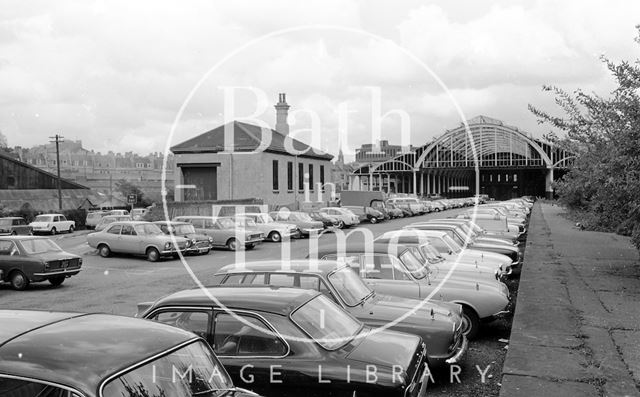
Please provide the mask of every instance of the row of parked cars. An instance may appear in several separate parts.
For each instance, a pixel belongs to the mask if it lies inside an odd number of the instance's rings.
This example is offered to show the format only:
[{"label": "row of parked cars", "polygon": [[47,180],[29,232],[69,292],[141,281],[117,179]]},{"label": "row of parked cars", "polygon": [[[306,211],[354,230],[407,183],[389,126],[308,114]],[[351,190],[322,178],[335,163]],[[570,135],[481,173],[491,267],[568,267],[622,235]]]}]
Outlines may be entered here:
[{"label": "row of parked cars", "polygon": [[487,230],[466,217],[467,211],[457,216],[414,223],[377,237],[373,245],[322,246],[307,260],[254,262],[225,266],[216,273],[212,287],[185,290],[138,305],[138,316],[150,321],[100,314],[0,311],[0,323],[11,325],[0,330],[0,395],[14,397],[25,395],[67,396],[254,396],[254,392],[266,396],[425,396],[431,368],[461,362],[480,320],[489,321],[509,312],[509,292],[502,280],[521,264],[521,255],[510,256],[509,252],[518,251],[525,233],[531,202],[523,199],[480,206],[470,211],[489,212],[482,220],[504,220],[505,226],[499,229],[500,222],[487,222]]}]

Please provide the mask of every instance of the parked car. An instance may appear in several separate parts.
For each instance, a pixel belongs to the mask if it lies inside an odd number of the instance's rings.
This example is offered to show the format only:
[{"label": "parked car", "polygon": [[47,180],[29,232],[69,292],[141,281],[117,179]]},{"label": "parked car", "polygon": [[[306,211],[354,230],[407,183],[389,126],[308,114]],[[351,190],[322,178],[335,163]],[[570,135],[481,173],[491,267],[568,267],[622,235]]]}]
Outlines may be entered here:
[{"label": "parked car", "polygon": [[395,197],[387,200],[387,203],[393,204],[399,208],[406,210],[409,216],[413,216],[418,215],[424,213],[424,209],[417,199],[413,199],[408,197]]},{"label": "parked car", "polygon": [[94,229],[102,218],[104,216],[107,214],[107,211],[89,211],[85,219],[85,227],[88,229]]},{"label": "parked car", "polygon": [[339,222],[338,218],[319,211],[311,210],[313,211],[308,212],[309,216],[314,220],[322,222],[325,230],[334,230],[338,228]]},{"label": "parked car", "polygon": [[185,252],[188,254],[208,254],[213,246],[213,239],[210,237],[203,234],[197,233],[193,225],[186,222],[173,221],[169,222],[165,221],[157,221],[153,223],[160,227],[163,233],[169,235],[173,233],[176,236],[180,236],[192,242]]},{"label": "parked car", "polygon": [[294,225],[297,229],[299,237],[307,237],[320,234],[324,229],[324,224],[311,218],[307,213],[296,211],[281,210],[270,212],[270,215],[276,222]]},{"label": "parked car", "polygon": [[98,222],[95,227],[95,231],[100,231],[104,230],[107,226],[115,222],[128,221],[132,220],[130,216],[128,215],[104,215]]},{"label": "parked car", "polygon": [[397,218],[401,218],[405,216],[405,212],[394,204],[392,203],[387,203],[386,206],[387,210],[389,214],[392,219]]},{"label": "parked car", "polygon": [[256,245],[261,244],[264,239],[264,234],[256,228],[249,225],[239,226],[233,218],[227,217],[216,218],[208,216],[179,216],[174,218],[174,221],[184,221],[192,224],[197,232],[212,238],[213,242],[213,247],[224,248],[234,251],[240,248],[253,249]]},{"label": "parked car", "polygon": [[265,240],[276,242],[280,242],[284,238],[290,238],[295,236],[298,232],[297,227],[287,224],[274,221],[270,215],[266,213],[244,213],[235,215],[235,219],[249,219],[255,222],[255,227],[265,236]]},{"label": "parked car", "polygon": [[508,289],[504,284],[452,279],[445,280],[443,275],[431,278],[420,259],[414,255],[412,247],[399,245],[350,243],[345,247],[338,247],[334,244],[319,247],[317,254],[321,260],[345,260],[356,270],[368,285],[378,293],[414,299],[436,299],[460,304],[463,308],[463,333],[470,339],[474,339],[480,329],[481,321],[489,321],[509,314],[508,306],[510,302]]},{"label": "parked car", "polygon": [[28,225],[25,219],[21,217],[5,217],[0,219],[0,236],[5,235],[32,235],[33,233],[32,227]]},{"label": "parked car", "polygon": [[72,234],[76,226],[74,221],[67,220],[65,216],[61,214],[42,214],[35,217],[34,221],[28,225],[32,227],[34,233],[46,233],[54,235],[59,232],[65,231]]},{"label": "parked car", "polygon": [[154,262],[165,257],[178,257],[178,251],[185,252],[191,245],[191,241],[183,237],[175,236],[177,247],[173,242],[171,236],[165,235],[159,227],[152,223],[140,221],[122,221],[113,223],[107,228],[98,232],[90,233],[87,237],[88,245],[97,249],[101,257],[108,257],[113,253],[119,253],[135,255],[144,255],[149,261]]},{"label": "parked car", "polygon": [[[183,328],[207,336],[216,353],[236,384],[269,396],[378,396],[425,396],[428,377],[427,353],[425,345],[418,336],[388,330],[372,329],[350,315],[321,293],[309,290],[274,287],[225,287],[219,286],[178,292],[152,303],[139,304],[139,312],[145,318]],[[376,381],[367,381],[367,368],[376,368]]]},{"label": "parked car", "polygon": [[[4,325],[0,331],[0,393],[4,397],[74,397],[201,396],[256,397],[256,394],[234,387],[232,380],[206,342],[193,333],[165,325],[128,317],[105,314],[92,314],[15,310],[0,310],[0,323]],[[192,381],[175,381],[177,372],[182,376]]]},{"label": "parked car", "polygon": [[452,261],[459,261],[473,264],[490,271],[498,270],[502,276],[509,276],[512,272],[512,261],[508,256],[501,254],[470,249],[464,249],[453,240],[445,231],[429,230],[407,229],[387,232],[375,239],[379,242],[389,242],[393,241],[399,244],[414,244],[420,241],[426,241],[442,256]]},{"label": "parked car", "polygon": [[385,220],[385,217],[383,213],[372,208],[373,207],[355,206],[345,206],[341,208],[346,208],[358,216],[361,223],[366,221],[373,224],[380,222]]},{"label": "parked car", "polygon": [[115,210],[109,210],[107,213],[107,215],[131,215],[128,210],[124,209],[117,209]]},{"label": "parked car", "polygon": [[145,215],[148,213],[148,209],[146,208],[133,208],[130,215],[131,215],[133,221],[134,220],[143,220]]},{"label": "parked car", "polygon": [[15,290],[25,290],[31,283],[47,281],[54,286],[60,286],[67,278],[80,273],[82,264],[82,257],[63,251],[59,246],[49,239],[30,236],[8,236],[0,238],[0,280],[10,283]]},{"label": "parked car", "polygon": [[430,365],[454,364],[460,361],[467,349],[467,343],[462,331],[461,306],[456,304],[429,302],[377,294],[367,286],[345,262],[297,260],[289,262],[276,261],[256,262],[228,265],[220,269],[214,277],[214,285],[268,285],[282,287],[314,289],[321,292],[353,316],[368,326],[375,327],[390,325],[389,329],[419,335],[426,344]]},{"label": "parked car", "polygon": [[338,220],[338,228],[343,229],[343,228],[358,225],[360,222],[359,217],[352,212],[345,208],[339,207],[326,207],[320,209],[320,212],[336,217]]}]

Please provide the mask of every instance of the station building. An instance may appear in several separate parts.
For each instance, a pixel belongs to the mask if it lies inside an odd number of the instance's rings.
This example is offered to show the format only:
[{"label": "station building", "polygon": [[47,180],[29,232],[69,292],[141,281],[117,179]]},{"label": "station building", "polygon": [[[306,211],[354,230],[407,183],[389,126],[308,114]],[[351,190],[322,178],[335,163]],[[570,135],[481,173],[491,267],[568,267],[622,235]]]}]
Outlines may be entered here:
[{"label": "station building", "polygon": [[[333,156],[289,136],[289,127],[287,120],[289,106],[286,102],[285,94],[280,94],[276,109],[276,129],[269,129],[243,122],[235,121],[217,127],[179,144],[171,148],[176,165],[175,180],[175,201],[195,201],[238,200],[252,198],[261,198],[268,204],[297,208],[300,202],[305,201],[305,187],[308,183],[309,199],[316,202],[318,198],[318,184],[324,185],[331,181]],[[319,189],[323,201],[329,201],[330,189]]]},{"label": "station building", "polygon": [[429,143],[380,163],[363,165],[353,172],[350,179],[350,188],[356,190],[378,190],[395,193],[411,193],[425,196],[435,194],[451,197],[471,196],[477,194],[486,194],[497,199],[504,199],[526,195],[549,197],[553,195],[553,181],[563,175],[575,156],[544,141],[531,137],[513,126],[505,125],[502,121],[484,116],[478,116],[443,134]]}]

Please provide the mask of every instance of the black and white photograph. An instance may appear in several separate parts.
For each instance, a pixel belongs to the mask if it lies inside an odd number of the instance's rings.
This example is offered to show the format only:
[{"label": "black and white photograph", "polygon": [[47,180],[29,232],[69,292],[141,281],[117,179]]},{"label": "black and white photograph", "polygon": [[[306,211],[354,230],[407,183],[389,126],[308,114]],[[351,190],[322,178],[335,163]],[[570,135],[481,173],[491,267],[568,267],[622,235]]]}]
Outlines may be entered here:
[{"label": "black and white photograph", "polygon": [[0,397],[640,397],[640,2],[628,0],[305,0],[156,0],[0,0]]}]

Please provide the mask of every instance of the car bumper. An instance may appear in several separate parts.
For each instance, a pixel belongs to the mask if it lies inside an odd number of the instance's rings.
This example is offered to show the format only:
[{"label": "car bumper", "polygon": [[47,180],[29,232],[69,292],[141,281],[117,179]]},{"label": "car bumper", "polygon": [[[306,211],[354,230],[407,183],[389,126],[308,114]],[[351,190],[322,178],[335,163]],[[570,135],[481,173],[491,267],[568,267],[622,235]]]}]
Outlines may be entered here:
[{"label": "car bumper", "polygon": [[304,228],[299,230],[302,235],[308,236],[311,234],[317,234],[321,233],[324,229],[316,228]]},{"label": "car bumper", "polygon": [[244,246],[249,245],[255,245],[260,244],[264,241],[265,237],[262,237],[258,238],[246,240],[243,243]]},{"label": "car bumper", "polygon": [[451,357],[446,359],[445,362],[447,364],[455,364],[459,362],[463,357],[466,353],[468,349],[468,341],[467,339],[464,335],[460,344],[455,350],[454,348],[454,353]]},{"label": "car bumper", "polygon": [[68,269],[63,269],[54,271],[46,272],[33,273],[33,276],[38,278],[45,279],[51,277],[64,275],[65,276],[70,276],[78,274],[81,270],[81,268],[74,268],[70,269],[66,268]]}]

